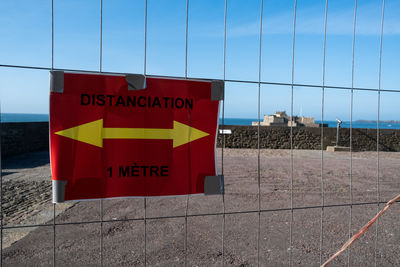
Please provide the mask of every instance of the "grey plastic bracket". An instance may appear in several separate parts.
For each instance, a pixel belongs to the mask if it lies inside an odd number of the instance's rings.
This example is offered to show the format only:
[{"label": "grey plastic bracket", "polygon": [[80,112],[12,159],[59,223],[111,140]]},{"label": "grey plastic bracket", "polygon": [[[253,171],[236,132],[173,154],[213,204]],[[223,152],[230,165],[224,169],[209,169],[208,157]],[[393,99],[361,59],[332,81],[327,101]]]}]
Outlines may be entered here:
[{"label": "grey plastic bracket", "polygon": [[60,203],[64,202],[65,198],[65,189],[67,182],[66,180],[52,180],[52,187],[53,199],[53,203]]},{"label": "grey plastic bracket", "polygon": [[211,83],[211,100],[224,100],[224,81],[220,80],[213,80]]},{"label": "grey plastic bracket", "polygon": [[144,75],[140,74],[127,74],[126,77],[126,81],[128,85],[128,90],[141,90],[146,89],[146,79]]},{"label": "grey plastic bracket", "polygon": [[50,71],[50,92],[52,92],[63,93],[64,89],[64,71]]},{"label": "grey plastic bracket", "polygon": [[224,176],[222,175],[218,175],[216,176],[207,176],[205,177],[204,186],[204,191],[205,195],[211,195],[220,194],[224,194]]}]

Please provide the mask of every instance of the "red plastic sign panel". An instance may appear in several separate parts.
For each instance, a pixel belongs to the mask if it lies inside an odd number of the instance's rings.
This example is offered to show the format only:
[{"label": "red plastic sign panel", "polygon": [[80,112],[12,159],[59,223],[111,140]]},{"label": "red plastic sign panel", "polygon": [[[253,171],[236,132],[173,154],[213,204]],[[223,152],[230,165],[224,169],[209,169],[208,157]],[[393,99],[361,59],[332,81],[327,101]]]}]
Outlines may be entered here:
[{"label": "red plastic sign panel", "polygon": [[71,73],[55,71],[51,73],[50,98],[50,135],[51,165],[53,184],[53,202],[60,202],[74,200],[140,196],[138,197],[198,194],[210,192],[222,193],[223,183],[216,174],[215,144],[218,124],[219,101],[223,95],[223,81],[200,81],[154,78],[146,78],[142,75],[128,75],[124,76]]}]

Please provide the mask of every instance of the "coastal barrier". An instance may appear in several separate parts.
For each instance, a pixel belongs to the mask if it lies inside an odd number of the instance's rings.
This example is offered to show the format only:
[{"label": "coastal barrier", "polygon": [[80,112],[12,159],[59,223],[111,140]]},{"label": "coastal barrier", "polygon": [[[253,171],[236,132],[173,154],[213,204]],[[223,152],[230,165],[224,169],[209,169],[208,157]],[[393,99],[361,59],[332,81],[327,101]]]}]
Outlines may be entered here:
[{"label": "coastal barrier", "polygon": [[[48,122],[28,122],[24,123],[1,123],[1,152],[3,157],[41,150],[48,150],[49,146]],[[243,126],[225,125],[223,129],[229,129],[230,134],[218,135],[217,143],[217,147],[222,147],[224,135],[226,148],[249,148],[256,149],[258,141],[258,127],[254,126]],[[291,130],[289,127],[267,126],[260,126],[260,149],[290,149],[291,145],[290,136]],[[321,128],[307,127],[293,127],[293,149],[306,149],[317,150],[321,149]],[[352,129],[352,145],[353,151],[377,151],[377,129],[357,129]],[[400,151],[400,130],[384,129],[379,129],[379,137],[380,151]],[[336,141],[336,128],[328,128],[326,126],[323,130],[323,148],[334,145]],[[343,127],[340,131],[340,146],[350,146],[350,129]]]},{"label": "coastal barrier", "polygon": [[[239,126],[225,125],[223,129],[230,129],[232,133],[223,135],[225,139],[225,147],[230,148],[249,148],[256,149],[258,141],[258,126]],[[279,149],[291,149],[291,131],[290,127],[266,126],[260,126],[260,148]],[[322,133],[321,128],[309,127],[293,127],[293,149],[302,149],[321,150],[321,139]],[[377,129],[358,129],[352,129],[352,147],[353,151],[377,151]],[[384,129],[379,129],[379,139],[380,151],[400,151],[400,130]],[[336,128],[323,127],[323,148],[336,145]],[[350,147],[350,128],[340,128],[340,141],[339,145]],[[223,137],[219,134],[218,139],[217,147],[222,147],[223,143]]]},{"label": "coastal barrier", "polygon": [[4,157],[21,154],[31,152],[45,150],[49,150],[49,126],[48,122],[12,122],[8,123],[1,123],[1,156]]}]

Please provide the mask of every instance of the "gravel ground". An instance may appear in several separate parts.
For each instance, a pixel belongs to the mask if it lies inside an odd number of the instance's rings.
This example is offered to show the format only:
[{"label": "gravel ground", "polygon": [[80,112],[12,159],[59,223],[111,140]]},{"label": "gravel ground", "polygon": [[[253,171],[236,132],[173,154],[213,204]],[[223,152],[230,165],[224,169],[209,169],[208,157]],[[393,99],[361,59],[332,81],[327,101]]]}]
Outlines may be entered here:
[{"label": "gravel ground", "polygon": [[[223,261],[228,266],[257,266],[258,226],[260,221],[259,255],[261,266],[287,266],[290,262],[297,266],[318,266],[321,259],[325,260],[347,240],[350,231],[355,232],[374,216],[378,208],[376,204],[337,206],[351,201],[355,204],[373,202],[379,197],[383,202],[400,193],[400,153],[380,152],[379,171],[377,173],[377,152],[355,152],[350,163],[350,152],[326,152],[306,150],[293,150],[293,173],[290,150],[260,150],[261,199],[258,199],[258,154],[256,150],[246,149],[224,149],[225,200],[226,216],[218,215],[224,208],[221,196],[189,196],[188,215],[201,215],[187,218],[187,262],[189,266],[221,266]],[[143,266],[145,258],[145,241],[144,231],[146,227],[146,260],[148,266],[185,266],[185,217],[187,197],[147,198],[146,225],[142,219],[144,215],[144,199],[133,199],[104,200],[103,249],[103,261],[105,266]],[[21,226],[21,228],[3,230],[3,266],[51,266],[53,259],[53,238],[50,170],[47,152],[38,152],[6,159],[2,165],[4,226]],[[101,219],[100,200],[56,205],[56,222],[65,224],[56,226],[55,259],[58,266],[98,266],[101,262],[100,246],[101,224],[97,222]],[[350,261],[350,266],[373,266],[376,260],[380,266],[399,266],[400,232],[399,222],[400,206],[397,202],[378,222],[378,228],[374,226],[351,247],[350,253],[345,253],[334,262],[332,266],[341,266]],[[26,225],[36,223],[48,225],[37,227],[22,227]],[[152,218],[177,215],[176,219]],[[323,209],[317,207],[323,203],[330,206]],[[93,221],[85,224],[69,224],[67,223]],[[221,162],[221,150],[218,150],[218,162]],[[288,209],[292,204],[296,209],[292,213]],[[259,204],[262,211],[259,218],[258,210]],[[225,223],[224,236],[222,232],[224,219]],[[352,178],[350,184],[350,171],[352,167]]]}]

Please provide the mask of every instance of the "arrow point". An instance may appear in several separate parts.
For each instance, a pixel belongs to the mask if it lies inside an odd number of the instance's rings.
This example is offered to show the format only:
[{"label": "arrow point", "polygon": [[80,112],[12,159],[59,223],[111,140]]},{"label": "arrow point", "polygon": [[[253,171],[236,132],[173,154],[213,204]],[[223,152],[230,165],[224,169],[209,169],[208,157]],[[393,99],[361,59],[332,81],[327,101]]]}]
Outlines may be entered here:
[{"label": "arrow point", "polygon": [[185,144],[196,140],[207,136],[210,135],[207,133],[185,124],[175,121],[174,120],[173,135],[173,146],[174,148]]},{"label": "arrow point", "polygon": [[103,119],[98,120],[83,124],[67,129],[55,132],[55,134],[75,140],[93,145],[99,147],[103,148],[103,140],[102,135],[103,123]]}]

